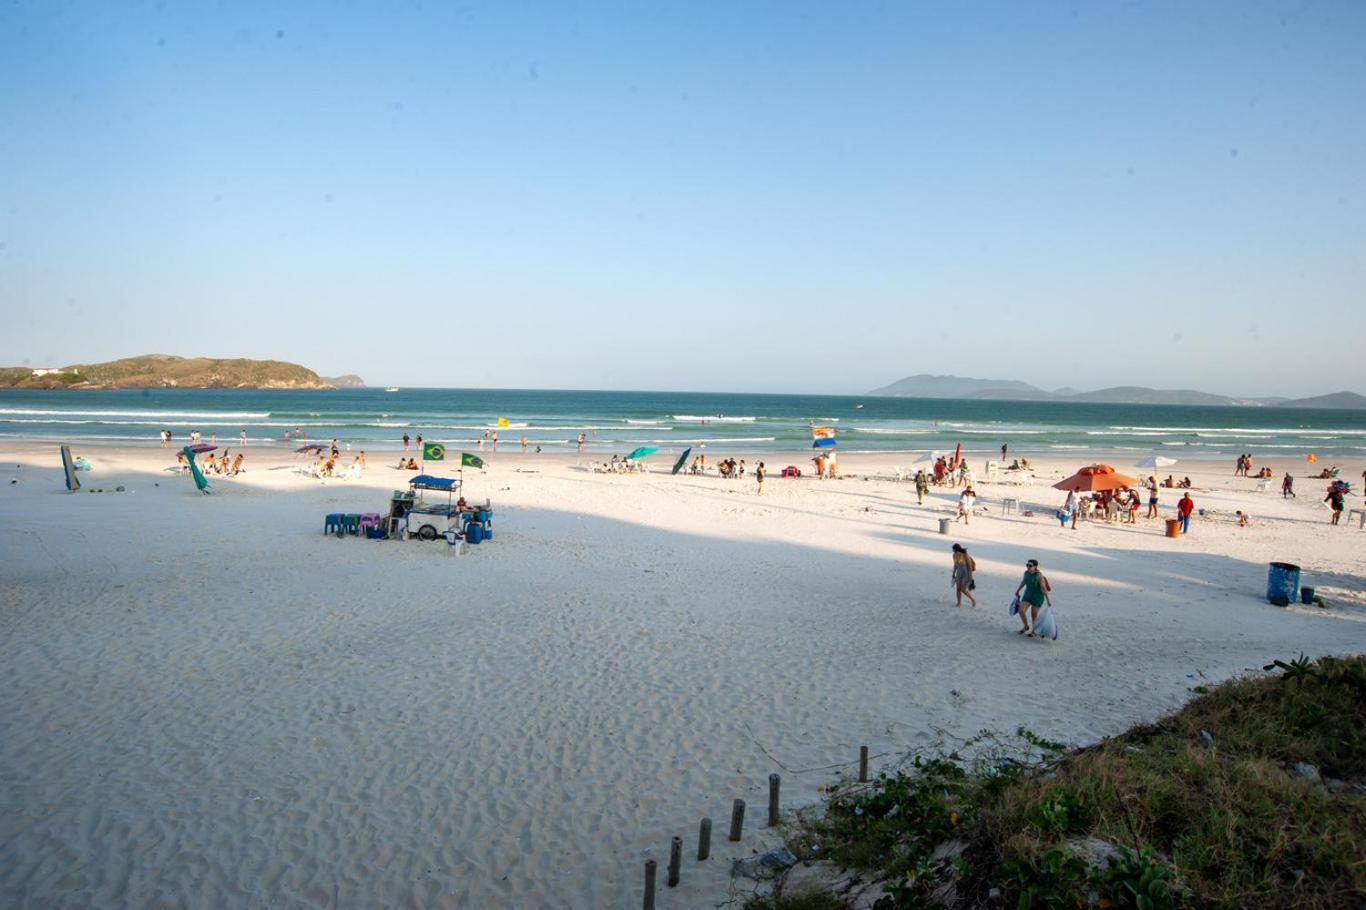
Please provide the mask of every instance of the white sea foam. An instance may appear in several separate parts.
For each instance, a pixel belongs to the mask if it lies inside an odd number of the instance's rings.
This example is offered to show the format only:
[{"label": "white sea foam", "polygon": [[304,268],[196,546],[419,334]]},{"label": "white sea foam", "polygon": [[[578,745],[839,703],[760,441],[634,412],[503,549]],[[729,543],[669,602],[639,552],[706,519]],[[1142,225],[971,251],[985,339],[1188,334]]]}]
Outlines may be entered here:
[{"label": "white sea foam", "polygon": [[246,420],[265,419],[271,416],[271,412],[230,412],[119,410],[38,409],[23,408],[0,408],[0,415],[41,416],[117,417],[150,418],[225,419],[229,418]]},{"label": "white sea foam", "polygon": [[709,416],[687,415],[673,415],[673,419],[681,422],[704,423],[752,423],[758,419],[753,416],[731,416],[717,415]]}]

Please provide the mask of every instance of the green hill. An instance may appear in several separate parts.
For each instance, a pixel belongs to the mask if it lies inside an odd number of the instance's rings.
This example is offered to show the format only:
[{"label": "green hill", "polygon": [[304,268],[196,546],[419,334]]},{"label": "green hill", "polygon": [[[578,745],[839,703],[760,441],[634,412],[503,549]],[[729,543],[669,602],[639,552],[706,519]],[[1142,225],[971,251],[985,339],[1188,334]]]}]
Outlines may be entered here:
[{"label": "green hill", "polygon": [[312,389],[330,389],[335,387],[313,371],[299,365],[281,361],[198,357],[188,358],[166,355],[147,355],[94,364],[75,364],[57,369],[0,368],[0,387],[45,389],[190,388]]}]

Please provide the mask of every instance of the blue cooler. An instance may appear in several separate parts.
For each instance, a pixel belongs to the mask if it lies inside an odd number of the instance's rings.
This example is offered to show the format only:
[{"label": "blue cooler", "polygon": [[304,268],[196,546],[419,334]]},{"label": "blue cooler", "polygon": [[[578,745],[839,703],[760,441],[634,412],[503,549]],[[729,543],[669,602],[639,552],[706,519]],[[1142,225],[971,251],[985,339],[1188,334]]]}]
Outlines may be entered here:
[{"label": "blue cooler", "polygon": [[1299,591],[1300,567],[1292,564],[1277,562],[1270,563],[1268,577],[1267,598],[1270,603],[1279,606],[1286,606],[1295,600]]}]

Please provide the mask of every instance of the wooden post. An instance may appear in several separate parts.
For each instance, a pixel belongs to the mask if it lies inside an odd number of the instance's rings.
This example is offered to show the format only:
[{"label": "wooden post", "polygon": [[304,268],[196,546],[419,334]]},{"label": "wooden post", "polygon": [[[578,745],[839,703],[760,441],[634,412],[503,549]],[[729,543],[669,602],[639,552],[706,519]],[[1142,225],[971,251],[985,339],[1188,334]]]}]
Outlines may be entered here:
[{"label": "wooden post", "polygon": [[769,775],[769,792],[768,827],[776,827],[779,822],[779,811],[780,777],[776,772]]},{"label": "wooden post", "polygon": [[679,883],[682,849],[682,839],[678,836],[674,836],[671,841],[670,854],[667,877],[667,886],[676,887]]},{"label": "wooden post", "polygon": [[700,861],[708,859],[710,850],[712,820],[708,817],[704,817],[701,821],[699,829],[699,835],[697,855],[697,859]]},{"label": "wooden post", "polygon": [[643,910],[655,910],[655,893],[657,862],[653,859],[648,859],[645,864],[645,886],[643,904]]},{"label": "wooden post", "polygon": [[745,808],[745,801],[742,799],[734,799],[729,840],[733,842],[737,842],[741,840]]},{"label": "wooden post", "polygon": [[868,782],[868,746],[860,746],[859,771],[859,782]]}]

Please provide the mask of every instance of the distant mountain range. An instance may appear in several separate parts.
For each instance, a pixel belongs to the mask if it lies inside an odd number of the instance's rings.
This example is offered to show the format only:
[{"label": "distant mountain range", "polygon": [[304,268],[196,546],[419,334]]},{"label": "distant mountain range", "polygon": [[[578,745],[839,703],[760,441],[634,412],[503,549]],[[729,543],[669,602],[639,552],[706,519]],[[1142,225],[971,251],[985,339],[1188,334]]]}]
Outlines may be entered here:
[{"label": "distant mountain range", "polygon": [[921,374],[908,377],[868,393],[873,396],[994,400],[1068,401],[1131,404],[1258,406],[1330,409],[1366,409],[1366,396],[1347,391],[1307,398],[1291,399],[1277,397],[1255,398],[1236,398],[1190,390],[1165,390],[1142,387],[1122,386],[1084,392],[1069,388],[1048,391],[1020,381],[983,379]]},{"label": "distant mountain range", "polygon": [[77,364],[58,368],[0,367],[0,388],[65,389],[172,388],[319,389],[364,386],[362,379],[351,375],[326,380],[313,371],[296,364],[273,360],[186,358],[168,355],[145,355],[96,364]]}]

